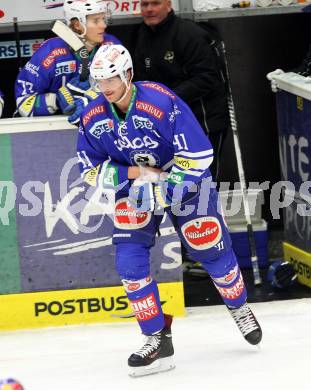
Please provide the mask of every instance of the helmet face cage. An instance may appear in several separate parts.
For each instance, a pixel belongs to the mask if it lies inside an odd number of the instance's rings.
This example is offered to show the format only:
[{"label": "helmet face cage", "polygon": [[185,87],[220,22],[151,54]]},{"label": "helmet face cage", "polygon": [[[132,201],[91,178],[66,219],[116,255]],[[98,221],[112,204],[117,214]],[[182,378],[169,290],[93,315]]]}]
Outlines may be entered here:
[{"label": "helmet face cage", "polygon": [[100,47],[95,56],[92,62],[90,69],[90,82],[93,88],[98,92],[100,91],[99,85],[98,81],[112,78],[116,76],[120,77],[122,82],[124,82],[127,86],[128,82],[127,77],[127,72],[129,69],[133,69],[132,60],[130,55],[128,51],[124,46],[120,45],[105,45]]},{"label": "helmet face cage", "polygon": [[100,93],[102,92],[100,86],[100,80],[98,79],[96,79],[90,75],[89,78],[90,85],[92,90],[96,92],[96,93]]},{"label": "helmet face cage", "polygon": [[106,1],[102,0],[88,0],[84,1],[76,0],[65,0],[64,5],[64,14],[68,26],[73,18],[77,18],[85,27],[86,25],[86,16],[103,12],[107,17],[107,5]]}]

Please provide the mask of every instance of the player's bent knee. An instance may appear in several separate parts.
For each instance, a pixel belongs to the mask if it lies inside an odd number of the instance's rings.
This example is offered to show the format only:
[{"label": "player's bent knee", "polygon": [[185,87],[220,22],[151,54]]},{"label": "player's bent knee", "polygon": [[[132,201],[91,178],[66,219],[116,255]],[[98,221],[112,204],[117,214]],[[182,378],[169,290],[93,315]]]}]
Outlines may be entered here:
[{"label": "player's bent knee", "polygon": [[122,279],[129,280],[133,281],[142,279],[147,277],[150,275],[149,248],[140,243],[121,243],[116,245],[116,268],[118,273]]},{"label": "player's bent knee", "polygon": [[211,277],[215,276],[213,277],[223,276],[230,272],[231,272],[231,270],[237,267],[238,269],[238,265],[237,261],[236,256],[232,248],[231,248],[220,256],[211,260],[201,261],[202,265],[206,271],[210,274]]}]

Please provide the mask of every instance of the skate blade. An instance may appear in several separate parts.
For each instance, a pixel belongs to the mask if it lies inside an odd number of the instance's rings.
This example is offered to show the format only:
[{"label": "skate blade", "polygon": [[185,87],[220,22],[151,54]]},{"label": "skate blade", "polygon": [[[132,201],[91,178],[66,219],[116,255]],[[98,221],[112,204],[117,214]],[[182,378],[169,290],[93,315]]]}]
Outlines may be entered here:
[{"label": "skate blade", "polygon": [[147,366],[139,367],[129,367],[129,376],[133,378],[150,375],[154,374],[171,370],[175,368],[175,364],[173,356],[170,356],[170,357],[159,359]]}]

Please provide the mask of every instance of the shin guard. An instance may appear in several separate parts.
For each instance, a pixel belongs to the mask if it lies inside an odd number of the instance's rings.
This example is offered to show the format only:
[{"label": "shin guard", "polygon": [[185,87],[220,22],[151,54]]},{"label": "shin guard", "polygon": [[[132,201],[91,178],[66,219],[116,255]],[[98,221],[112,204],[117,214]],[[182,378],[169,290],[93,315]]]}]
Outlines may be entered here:
[{"label": "shin guard", "polygon": [[215,286],[219,292],[225,304],[231,308],[237,308],[241,306],[246,302],[247,296],[247,292],[239,266],[235,255],[232,249],[231,249],[220,257],[208,262],[202,262],[203,267],[205,268],[211,277]]},{"label": "shin guard", "polygon": [[146,335],[150,335],[163,329],[165,325],[159,294],[157,283],[150,278],[152,277],[148,277],[138,280],[127,280],[123,279],[122,281],[130,301],[137,320],[141,328],[142,332]]}]

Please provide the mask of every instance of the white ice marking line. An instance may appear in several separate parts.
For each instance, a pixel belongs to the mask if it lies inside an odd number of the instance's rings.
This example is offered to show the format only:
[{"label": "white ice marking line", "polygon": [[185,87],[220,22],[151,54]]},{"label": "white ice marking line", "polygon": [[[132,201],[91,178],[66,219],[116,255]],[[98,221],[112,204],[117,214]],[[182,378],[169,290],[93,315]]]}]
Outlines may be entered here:
[{"label": "white ice marking line", "polygon": [[36,244],[26,245],[22,246],[25,248],[39,246],[47,244],[52,244],[65,241],[68,240],[64,238],[64,239],[57,240],[53,241],[38,243]]}]

